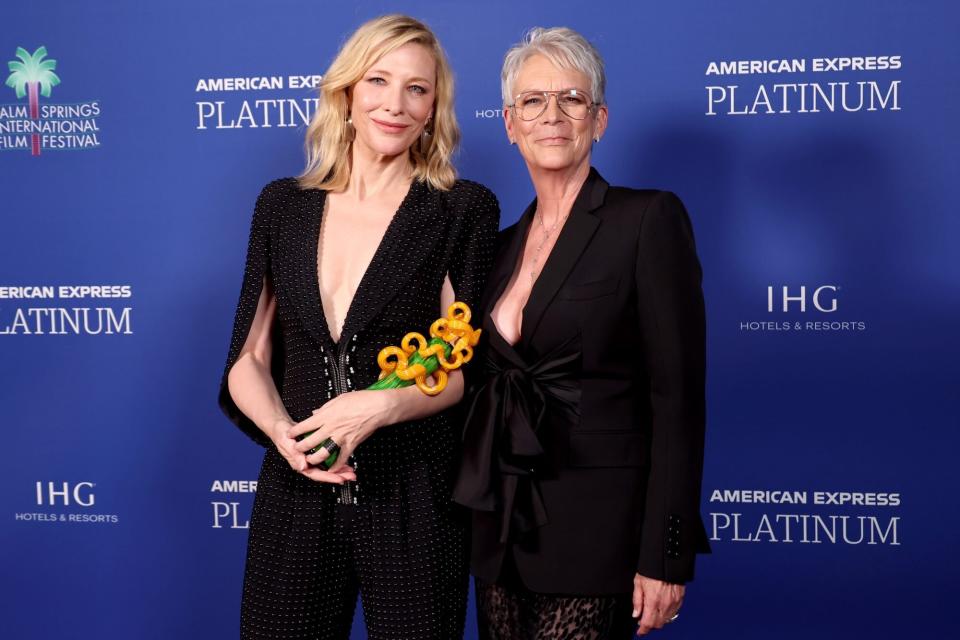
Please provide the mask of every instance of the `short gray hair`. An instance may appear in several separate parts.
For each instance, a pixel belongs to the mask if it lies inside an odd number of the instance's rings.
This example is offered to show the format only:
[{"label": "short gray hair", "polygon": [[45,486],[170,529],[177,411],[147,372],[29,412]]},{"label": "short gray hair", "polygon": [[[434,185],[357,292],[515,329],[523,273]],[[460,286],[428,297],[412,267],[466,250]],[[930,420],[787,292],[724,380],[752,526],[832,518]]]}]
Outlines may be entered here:
[{"label": "short gray hair", "polygon": [[542,55],[559,68],[576,70],[587,76],[591,83],[591,96],[595,104],[603,104],[605,99],[605,74],[603,60],[596,48],[579,33],[566,27],[555,27],[549,28],[535,27],[527,31],[521,41],[509,49],[505,56],[501,74],[501,90],[504,105],[511,105],[514,99],[513,90],[516,79],[523,64],[534,55]]}]

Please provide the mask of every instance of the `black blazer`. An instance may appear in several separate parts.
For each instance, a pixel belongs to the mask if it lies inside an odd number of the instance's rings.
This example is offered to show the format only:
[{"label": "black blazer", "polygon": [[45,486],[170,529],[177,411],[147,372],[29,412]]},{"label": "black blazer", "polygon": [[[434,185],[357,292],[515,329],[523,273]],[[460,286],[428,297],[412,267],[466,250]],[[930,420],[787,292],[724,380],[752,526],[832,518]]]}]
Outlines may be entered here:
[{"label": "black blazer", "polygon": [[536,592],[568,594],[609,594],[630,592],[634,573],[679,584],[693,579],[695,554],[711,552],[699,511],[704,440],[705,321],[700,269],[689,219],[681,201],[671,192],[612,187],[592,168],[523,311],[520,342],[512,348],[498,335],[489,315],[515,269],[537,202],[533,202],[517,223],[500,233],[498,252],[481,302],[486,333],[481,352],[488,367],[482,376],[474,369],[462,464],[454,499],[473,508],[472,572],[483,580],[498,580],[505,556],[510,551],[523,584]]}]

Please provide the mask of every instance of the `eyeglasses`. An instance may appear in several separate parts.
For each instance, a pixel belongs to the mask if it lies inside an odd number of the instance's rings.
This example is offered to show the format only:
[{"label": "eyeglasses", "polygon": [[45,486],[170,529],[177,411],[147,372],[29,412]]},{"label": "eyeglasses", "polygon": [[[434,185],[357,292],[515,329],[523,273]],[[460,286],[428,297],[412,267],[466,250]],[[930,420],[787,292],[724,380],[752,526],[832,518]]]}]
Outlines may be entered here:
[{"label": "eyeglasses", "polygon": [[550,96],[555,96],[558,107],[568,117],[578,120],[586,118],[590,111],[595,105],[588,94],[577,89],[567,89],[556,91],[527,91],[518,95],[513,104],[507,106],[514,109],[515,114],[522,120],[529,121],[539,118],[546,111]]}]

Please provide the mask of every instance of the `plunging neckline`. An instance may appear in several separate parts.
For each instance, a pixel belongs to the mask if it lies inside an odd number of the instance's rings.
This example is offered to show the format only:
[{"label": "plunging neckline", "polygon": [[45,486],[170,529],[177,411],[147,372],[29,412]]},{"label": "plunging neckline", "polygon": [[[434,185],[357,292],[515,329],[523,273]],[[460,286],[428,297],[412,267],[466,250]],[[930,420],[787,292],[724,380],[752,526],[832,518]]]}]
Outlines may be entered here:
[{"label": "plunging neckline", "polygon": [[496,337],[501,342],[509,348],[515,351],[521,339],[518,339],[516,343],[512,343],[503,336],[492,315],[492,312],[486,314],[490,324],[490,333]]},{"label": "plunging neckline", "polygon": [[356,313],[355,304],[363,289],[370,286],[369,281],[375,266],[379,266],[390,246],[403,213],[409,209],[409,202],[421,181],[414,179],[387,226],[351,298],[338,335],[338,339],[334,339],[330,329],[330,325],[324,309],[322,295],[320,289],[320,233],[327,201],[327,191],[322,191],[322,200],[317,208],[312,226],[312,253],[315,257],[315,267],[313,271],[312,283],[318,309],[325,331],[325,335],[335,347],[339,347],[346,331]]},{"label": "plunging neckline", "polygon": [[[518,279],[522,276],[520,269],[522,265],[527,236],[530,231],[536,211],[537,200],[535,197],[520,218],[516,232],[520,235],[519,246],[513,261],[513,268],[507,277],[502,287],[498,287],[497,295],[487,315],[495,331],[503,342],[516,351],[516,347],[524,340],[524,318],[526,309],[548,261],[553,253],[552,249],[543,263],[540,271],[531,286],[526,299],[520,309],[517,341],[512,343],[504,337],[502,332],[494,317],[494,313],[509,288],[515,274]],[[562,227],[553,246],[559,241],[559,236],[564,231]],[[533,215],[526,217],[532,211]]]}]

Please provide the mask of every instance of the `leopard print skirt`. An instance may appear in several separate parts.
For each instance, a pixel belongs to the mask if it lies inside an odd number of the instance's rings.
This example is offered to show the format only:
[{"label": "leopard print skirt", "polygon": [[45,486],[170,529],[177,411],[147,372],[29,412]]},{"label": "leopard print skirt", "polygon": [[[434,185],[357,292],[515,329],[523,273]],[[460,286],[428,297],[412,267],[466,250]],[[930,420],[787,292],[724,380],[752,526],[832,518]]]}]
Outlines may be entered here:
[{"label": "leopard print skirt", "polygon": [[631,618],[632,605],[630,593],[619,596],[570,596],[533,593],[512,580],[507,585],[489,584],[477,579],[476,587],[479,634],[481,640],[625,640],[634,637],[638,624]]}]

